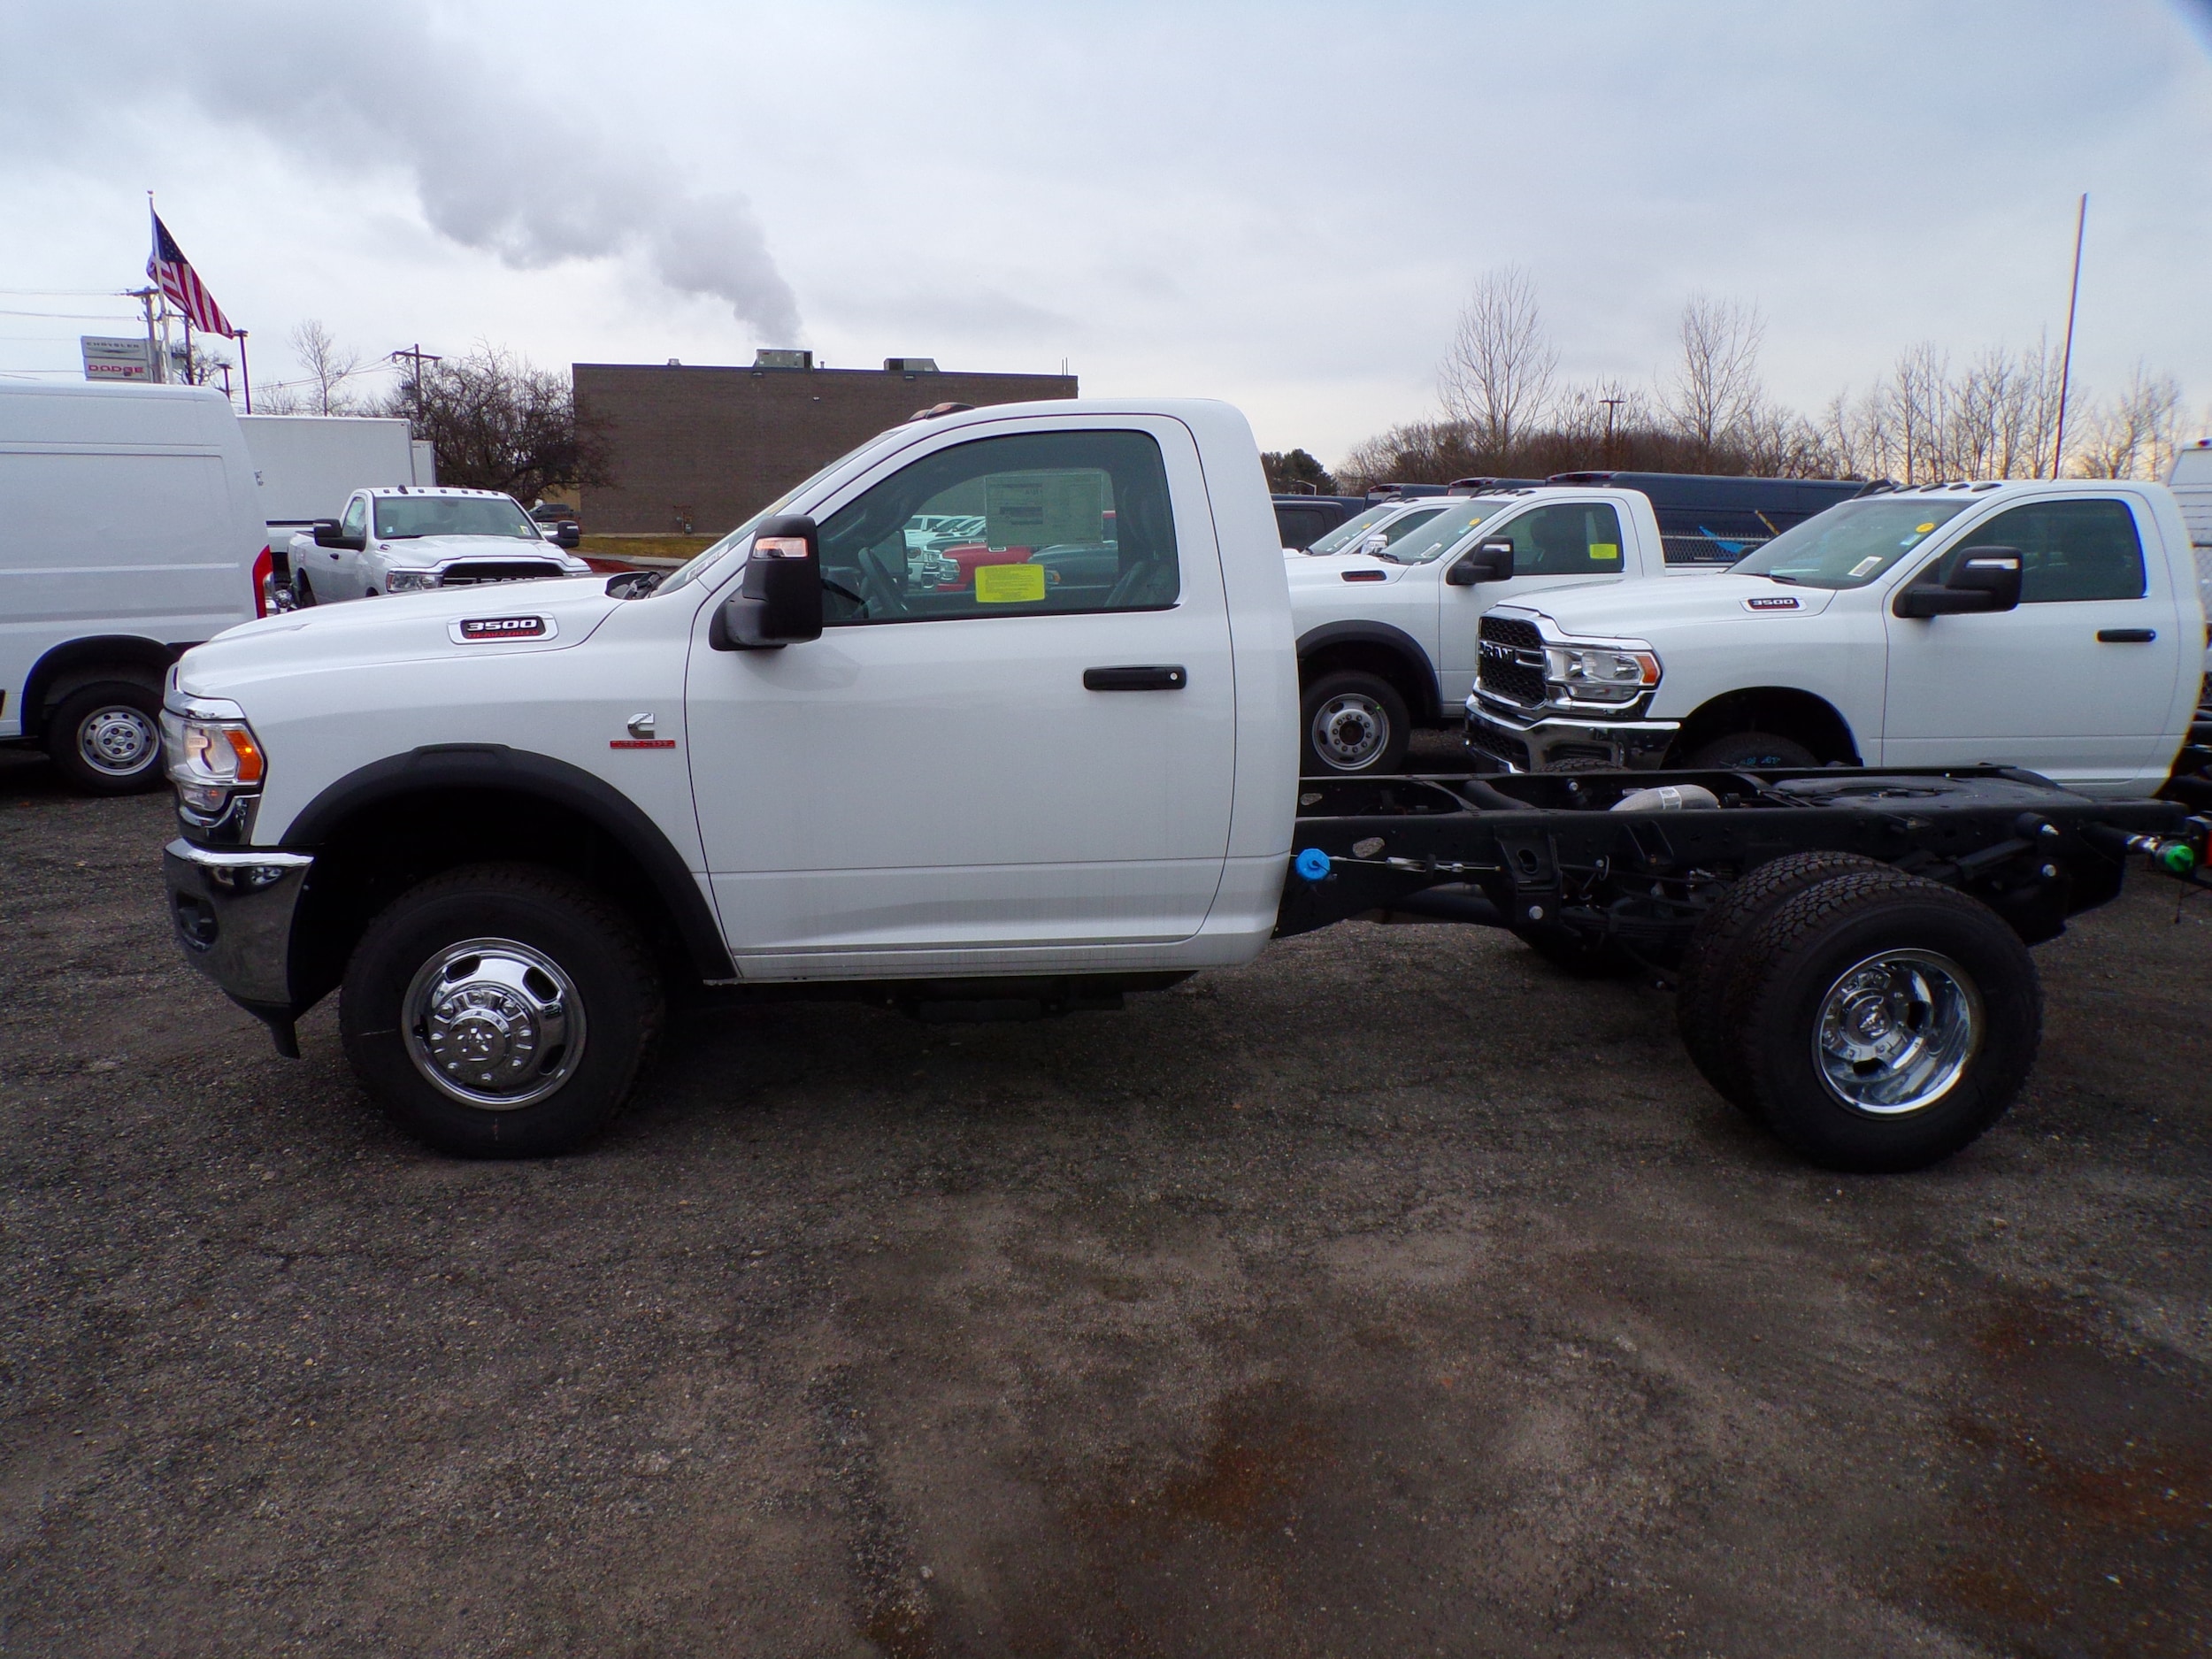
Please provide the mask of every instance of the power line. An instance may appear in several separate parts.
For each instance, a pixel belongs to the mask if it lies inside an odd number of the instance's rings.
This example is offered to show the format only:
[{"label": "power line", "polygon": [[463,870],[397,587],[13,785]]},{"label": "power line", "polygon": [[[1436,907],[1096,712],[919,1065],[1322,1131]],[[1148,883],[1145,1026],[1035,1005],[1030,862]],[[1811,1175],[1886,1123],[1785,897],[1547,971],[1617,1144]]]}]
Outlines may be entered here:
[{"label": "power line", "polygon": [[42,297],[108,297],[119,296],[125,291],[114,290],[50,290],[0,288],[0,296]]},{"label": "power line", "polygon": [[73,313],[0,309],[0,316],[4,316],[81,320],[109,321],[126,320],[135,323],[138,319],[134,318],[119,319],[110,313]]}]

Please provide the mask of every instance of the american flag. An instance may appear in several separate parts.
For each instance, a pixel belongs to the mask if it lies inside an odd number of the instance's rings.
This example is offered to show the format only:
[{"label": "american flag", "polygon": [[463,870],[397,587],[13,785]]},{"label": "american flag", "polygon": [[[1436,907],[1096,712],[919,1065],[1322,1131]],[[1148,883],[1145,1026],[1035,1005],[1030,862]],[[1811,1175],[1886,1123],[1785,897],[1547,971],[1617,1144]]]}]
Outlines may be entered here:
[{"label": "american flag", "polygon": [[166,298],[181,311],[190,326],[205,333],[235,338],[237,334],[156,213],[153,218],[153,251],[147,266],[147,273]]}]

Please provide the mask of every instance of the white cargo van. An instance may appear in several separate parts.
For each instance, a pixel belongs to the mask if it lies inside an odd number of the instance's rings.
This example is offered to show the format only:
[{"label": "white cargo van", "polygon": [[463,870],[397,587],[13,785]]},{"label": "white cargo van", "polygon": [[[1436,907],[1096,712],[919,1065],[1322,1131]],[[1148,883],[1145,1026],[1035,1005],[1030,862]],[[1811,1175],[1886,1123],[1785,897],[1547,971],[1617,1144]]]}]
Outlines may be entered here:
[{"label": "white cargo van", "polygon": [[73,783],[92,794],[116,795],[164,784],[158,720],[167,670],[187,648],[263,612],[269,557],[251,463],[228,399],[211,388],[139,385],[0,385],[0,741],[41,742]]},{"label": "white cargo van", "polygon": [[[2180,505],[2192,542],[2199,589],[2208,621],[2212,624],[2212,439],[2206,439],[2177,454],[2170,473],[2170,488]],[[2200,707],[2212,710],[2212,625],[2208,626]]]}]

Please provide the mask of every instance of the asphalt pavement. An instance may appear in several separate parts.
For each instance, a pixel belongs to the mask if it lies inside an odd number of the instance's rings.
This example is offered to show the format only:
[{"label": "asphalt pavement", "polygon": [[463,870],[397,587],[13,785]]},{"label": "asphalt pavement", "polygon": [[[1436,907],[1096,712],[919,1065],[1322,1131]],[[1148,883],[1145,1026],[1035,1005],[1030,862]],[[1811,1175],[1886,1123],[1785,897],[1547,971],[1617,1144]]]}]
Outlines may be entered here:
[{"label": "asphalt pavement", "polygon": [[2042,1062],[2011,1116],[1948,1165],[1912,1177],[1839,1178],[1801,1167],[1709,1090],[1681,1056],[1663,989],[1567,979],[1502,934],[1443,926],[1340,926],[1110,1014],[964,1029],[832,1004],[686,1015],[631,1112],[588,1154],[535,1164],[450,1163],[396,1134],[345,1070],[329,1005],[303,1020],[297,1063],[180,960],[161,910],[165,799],[76,800],[33,757],[6,756],[0,782],[0,1655],[2202,1655],[2212,1646],[2212,901],[2146,882],[2038,952],[2050,1005]]}]

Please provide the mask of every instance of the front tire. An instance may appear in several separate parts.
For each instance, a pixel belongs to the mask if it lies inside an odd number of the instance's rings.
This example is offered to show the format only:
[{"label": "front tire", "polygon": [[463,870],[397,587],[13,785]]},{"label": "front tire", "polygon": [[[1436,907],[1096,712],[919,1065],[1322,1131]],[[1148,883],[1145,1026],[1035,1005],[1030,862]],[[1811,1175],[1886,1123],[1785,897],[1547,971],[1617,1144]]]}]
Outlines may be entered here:
[{"label": "front tire", "polygon": [[421,883],[373,920],[347,967],[342,993],[341,1033],[349,1061],[377,1102],[409,1133],[439,1152],[466,1157],[535,1157],[569,1151],[601,1132],[624,1105],[657,1043],[664,1012],[660,979],[635,924],[603,895],[557,871],[495,864],[458,869]]},{"label": "front tire", "polygon": [[1816,768],[1820,763],[1810,749],[1797,741],[1773,733],[1755,731],[1732,733],[1701,746],[1688,760],[1689,768],[1705,770],[1762,770]]},{"label": "front tire", "polygon": [[1411,723],[1407,705],[1397,689],[1376,674],[1346,670],[1320,677],[1302,698],[1302,772],[1308,776],[1365,776],[1397,772],[1410,744]]},{"label": "front tire", "polygon": [[51,760],[78,790],[93,795],[115,796],[143,792],[160,787],[165,781],[159,726],[161,702],[159,692],[134,681],[117,680],[82,687],[61,702],[48,727],[44,744]]},{"label": "front tire", "polygon": [[1740,1020],[1733,1038],[1757,1113],[1791,1149],[1823,1168],[1868,1173],[1915,1171],[1950,1156],[1983,1133],[2008,1110],[2032,1067],[2041,1033],[2040,986],[2025,947],[2005,922],[1979,902],[1934,882],[1886,870],[1836,874],[1781,902],[1750,934],[1739,979]]}]

